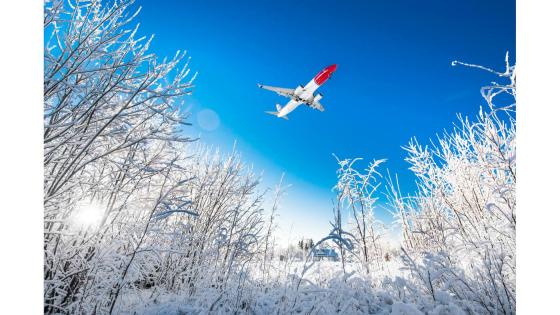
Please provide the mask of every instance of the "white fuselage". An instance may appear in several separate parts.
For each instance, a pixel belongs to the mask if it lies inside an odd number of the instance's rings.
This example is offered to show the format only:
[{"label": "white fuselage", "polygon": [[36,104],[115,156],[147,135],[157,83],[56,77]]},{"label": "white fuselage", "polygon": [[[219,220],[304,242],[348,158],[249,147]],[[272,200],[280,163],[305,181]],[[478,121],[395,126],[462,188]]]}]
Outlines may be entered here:
[{"label": "white fuselage", "polygon": [[314,92],[320,87],[313,78],[302,90],[298,95],[295,95],[300,99],[292,99],[278,112],[277,116],[280,117],[286,116],[300,105],[306,100],[313,98]]}]

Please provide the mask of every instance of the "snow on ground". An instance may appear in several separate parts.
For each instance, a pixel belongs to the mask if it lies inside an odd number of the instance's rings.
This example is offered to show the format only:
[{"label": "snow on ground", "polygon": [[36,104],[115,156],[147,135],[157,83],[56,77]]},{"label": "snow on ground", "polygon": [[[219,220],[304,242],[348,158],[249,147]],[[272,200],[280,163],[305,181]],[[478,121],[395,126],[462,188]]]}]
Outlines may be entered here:
[{"label": "snow on ground", "polygon": [[[440,291],[436,297],[436,301],[424,299],[413,302],[396,294],[393,288],[395,282],[405,276],[400,267],[400,263],[394,260],[376,268],[368,276],[361,272],[359,264],[347,263],[347,272],[345,277],[340,262],[321,261],[314,264],[307,272],[303,278],[298,277],[304,268],[305,262],[272,262],[272,271],[267,279],[261,277],[245,284],[243,287],[231,288],[220,295],[216,289],[207,288],[189,297],[184,291],[173,295],[167,294],[159,296],[151,290],[146,290],[135,296],[129,295],[123,299],[120,314],[145,314],[149,315],[174,314],[309,314],[430,314],[436,315],[451,314],[466,314],[460,307],[453,303],[449,294]],[[255,274],[259,273],[255,268]]]}]

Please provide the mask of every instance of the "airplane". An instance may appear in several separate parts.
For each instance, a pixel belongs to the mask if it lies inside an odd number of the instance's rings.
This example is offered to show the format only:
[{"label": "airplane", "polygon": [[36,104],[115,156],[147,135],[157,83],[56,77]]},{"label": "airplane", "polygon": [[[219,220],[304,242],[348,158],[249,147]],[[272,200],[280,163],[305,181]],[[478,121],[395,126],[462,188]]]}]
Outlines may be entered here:
[{"label": "airplane", "polygon": [[304,104],[312,108],[323,112],[324,110],[323,106],[319,103],[323,96],[321,93],[314,94],[316,90],[330,78],[332,74],[336,71],[337,65],[333,64],[325,68],[314,77],[305,87],[301,85],[298,86],[294,89],[276,87],[259,84],[257,84],[258,87],[264,89],[276,92],[278,94],[290,98],[290,101],[283,107],[276,103],[276,111],[266,111],[266,113],[288,120],[287,115],[298,107],[299,105]]}]

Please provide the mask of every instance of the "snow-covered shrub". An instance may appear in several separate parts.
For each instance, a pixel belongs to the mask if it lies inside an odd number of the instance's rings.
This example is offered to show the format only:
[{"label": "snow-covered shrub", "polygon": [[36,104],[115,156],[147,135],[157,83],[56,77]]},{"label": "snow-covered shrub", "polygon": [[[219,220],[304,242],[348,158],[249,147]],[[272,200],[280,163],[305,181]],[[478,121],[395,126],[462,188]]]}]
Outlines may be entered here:
[{"label": "snow-covered shrub", "polygon": [[515,252],[516,206],[515,192],[516,176],[515,66],[510,66],[506,55],[506,70],[501,73],[483,67],[465,64],[464,65],[489,70],[507,81],[503,84],[494,83],[482,89],[482,93],[488,104],[488,109],[481,109],[478,116],[472,121],[465,117],[459,117],[459,121],[454,130],[439,137],[437,142],[431,146],[423,146],[413,139],[406,148],[409,154],[407,159],[417,179],[418,192],[410,198],[402,198],[393,188],[394,203],[403,227],[403,248],[406,265],[425,294],[431,295],[435,301],[437,289],[448,292],[456,299],[463,301],[464,308],[477,313],[510,314],[515,312]]},{"label": "snow-covered shrub", "polygon": [[[377,198],[375,194],[380,184],[377,180],[381,175],[376,169],[386,160],[373,160],[363,172],[354,167],[354,164],[362,159],[347,159],[341,160],[337,158],[339,168],[337,171],[338,181],[333,190],[337,193],[335,209],[335,221],[340,225],[341,217],[341,213],[348,213],[349,221],[348,234],[354,243],[352,247],[356,247],[356,253],[365,271],[369,274],[373,262],[378,266],[382,263],[383,259],[384,251],[380,243],[380,238],[385,233],[385,228],[375,216],[375,209]],[[344,260],[344,250],[339,246],[343,258]],[[342,230],[341,225],[338,229]]]}]

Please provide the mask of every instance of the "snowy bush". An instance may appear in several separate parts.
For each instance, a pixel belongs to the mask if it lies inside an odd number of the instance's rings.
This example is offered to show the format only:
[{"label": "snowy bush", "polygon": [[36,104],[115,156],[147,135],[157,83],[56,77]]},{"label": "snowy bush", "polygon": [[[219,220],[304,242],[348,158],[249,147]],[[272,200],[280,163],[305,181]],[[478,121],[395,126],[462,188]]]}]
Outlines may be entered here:
[{"label": "snowy bush", "polygon": [[[337,199],[336,210],[340,216],[341,208],[343,213],[349,213],[350,219],[349,230],[349,234],[353,240],[358,250],[357,254],[365,271],[369,274],[371,266],[375,261],[378,267],[383,259],[384,252],[379,242],[385,231],[383,224],[375,218],[375,208],[377,197],[375,194],[380,184],[376,180],[382,175],[376,170],[385,160],[375,160],[370,163],[366,169],[362,172],[356,169],[353,165],[361,159],[347,159],[341,160],[337,158],[339,168],[337,172],[338,176],[338,181],[334,189],[337,194]],[[340,217],[336,219],[340,222]]]},{"label": "snowy bush", "polygon": [[433,146],[423,146],[413,139],[406,148],[409,154],[407,160],[416,176],[418,185],[418,193],[410,198],[403,198],[397,193],[398,189],[393,188],[394,204],[402,223],[406,266],[418,281],[424,292],[435,298],[436,289],[444,290],[463,302],[466,309],[477,313],[510,314],[515,312],[515,254],[516,206],[515,192],[516,176],[515,66],[510,66],[506,55],[506,69],[502,73],[479,66],[453,62],[457,64],[489,70],[507,81],[502,84],[494,83],[481,89],[489,107],[480,111],[474,122],[465,117],[459,117],[459,122],[452,132],[444,134]]}]

